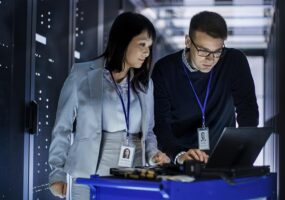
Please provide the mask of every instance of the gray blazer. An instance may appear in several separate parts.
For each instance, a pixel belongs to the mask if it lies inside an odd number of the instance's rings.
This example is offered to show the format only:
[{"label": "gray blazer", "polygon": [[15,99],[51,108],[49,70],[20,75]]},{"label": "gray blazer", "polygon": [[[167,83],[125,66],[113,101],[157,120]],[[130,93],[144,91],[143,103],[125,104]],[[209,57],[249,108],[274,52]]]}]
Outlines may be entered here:
[{"label": "gray blazer", "polygon": [[[75,64],[64,84],[59,99],[56,118],[52,134],[52,139],[49,151],[49,163],[52,170],[49,177],[49,184],[59,181],[66,182],[66,173],[70,174],[73,177],[84,177],[88,178],[96,172],[97,165],[100,152],[100,148],[102,136],[102,104],[103,82],[103,74],[104,64],[102,58],[94,61]],[[142,110],[142,125],[141,129],[143,134],[141,142],[142,148],[142,162],[145,166],[145,160],[149,160],[154,154],[158,152],[156,138],[153,132],[154,121],[153,106],[153,85],[151,80],[148,89],[146,93],[139,91],[138,94]],[[73,123],[76,118],[76,132],[72,146],[70,141],[73,128]]]}]

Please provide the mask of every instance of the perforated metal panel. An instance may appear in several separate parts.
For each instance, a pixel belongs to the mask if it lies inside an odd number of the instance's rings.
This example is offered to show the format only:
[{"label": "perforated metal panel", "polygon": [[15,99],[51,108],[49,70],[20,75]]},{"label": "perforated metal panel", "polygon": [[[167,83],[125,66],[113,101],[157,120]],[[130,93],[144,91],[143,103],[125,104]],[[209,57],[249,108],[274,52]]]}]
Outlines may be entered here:
[{"label": "perforated metal panel", "polygon": [[[106,46],[109,32],[111,26],[114,20],[119,13],[123,8],[124,2],[128,2],[120,0],[116,1],[110,0],[79,0],[77,4],[76,13],[76,43],[75,54],[76,62],[81,62],[91,60],[98,56],[102,54]],[[125,4],[129,6],[129,3]]]},{"label": "perforated metal panel", "polygon": [[72,64],[73,56],[73,42],[72,38],[73,34],[73,17],[75,12],[72,0],[66,0],[54,1],[42,0],[37,2],[37,9],[36,32],[35,36],[36,40],[35,57],[35,73],[32,78],[34,78],[35,82],[34,98],[38,102],[39,110],[38,133],[34,135],[33,142],[34,143],[33,150],[34,154],[33,159],[33,186],[33,199],[38,200],[45,200],[55,199],[50,192],[48,188],[48,176],[50,172],[50,168],[48,164],[48,155],[52,129],[54,122],[60,90]]},{"label": "perforated metal panel", "polygon": [[93,59],[94,58],[98,55],[98,20],[98,0],[80,0],[77,2],[76,9],[76,43],[75,54],[76,62],[81,62]]},{"label": "perforated metal panel", "polygon": [[31,58],[30,54],[32,43],[29,35],[32,25],[32,19],[31,17],[33,0],[0,0],[0,73],[0,108],[1,112],[0,119],[0,183],[0,199],[27,199],[27,193],[24,189],[28,183],[24,172],[27,172],[27,161],[25,152],[26,148],[25,143],[25,139],[27,135],[25,131],[25,105],[28,95],[27,85],[29,85],[29,81],[26,80],[26,74],[31,65]]},{"label": "perforated metal panel", "polygon": [[[11,93],[10,88],[12,87],[11,84],[12,59],[13,53],[11,46],[12,46],[13,36],[11,33],[13,25],[13,20],[9,17],[13,11],[13,1],[4,0],[0,0],[0,25],[1,29],[0,34],[0,112],[1,110],[0,119],[0,135],[1,133],[0,142],[0,160],[1,158],[0,167],[0,175],[1,179],[9,180],[9,175],[8,171],[11,166],[7,163],[11,154],[9,152],[9,137],[10,129],[9,125],[10,121],[9,112],[11,98],[10,100]],[[0,181],[0,199],[6,199],[8,196],[9,186],[9,182]]]}]

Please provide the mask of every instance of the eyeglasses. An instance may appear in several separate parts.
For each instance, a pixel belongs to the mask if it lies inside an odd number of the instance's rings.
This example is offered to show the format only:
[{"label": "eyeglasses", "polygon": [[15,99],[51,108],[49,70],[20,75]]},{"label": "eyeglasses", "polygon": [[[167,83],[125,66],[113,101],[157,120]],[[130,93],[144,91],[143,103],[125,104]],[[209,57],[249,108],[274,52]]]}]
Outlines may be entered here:
[{"label": "eyeglasses", "polygon": [[197,45],[194,42],[190,36],[190,39],[198,53],[199,56],[203,57],[207,57],[211,55],[212,54],[214,58],[219,58],[223,56],[224,52],[224,50],[225,46],[223,44],[223,46],[220,50],[214,51],[214,52],[202,49],[198,49]]}]

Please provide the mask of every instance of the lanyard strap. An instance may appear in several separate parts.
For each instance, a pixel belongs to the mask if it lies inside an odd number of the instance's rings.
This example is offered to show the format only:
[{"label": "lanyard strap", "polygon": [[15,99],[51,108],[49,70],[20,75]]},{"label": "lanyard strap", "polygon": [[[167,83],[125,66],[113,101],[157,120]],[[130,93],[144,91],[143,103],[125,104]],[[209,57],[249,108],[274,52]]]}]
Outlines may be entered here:
[{"label": "lanyard strap", "polygon": [[127,128],[127,137],[129,137],[129,122],[130,106],[130,73],[128,73],[128,79],[127,77],[128,82],[126,83],[128,83],[127,100],[127,109],[126,109],[122,95],[116,82],[111,71],[110,72],[111,76],[114,84],[115,86],[116,91],[120,99],[124,113],[126,126]]},{"label": "lanyard strap", "polygon": [[189,75],[187,72],[187,69],[185,65],[183,65],[184,71],[189,81],[189,84],[195,96],[202,113],[202,128],[205,128],[205,112],[208,98],[211,84],[212,76],[213,71],[211,69],[210,75],[207,86],[206,94],[203,106],[202,104],[193,85]]}]

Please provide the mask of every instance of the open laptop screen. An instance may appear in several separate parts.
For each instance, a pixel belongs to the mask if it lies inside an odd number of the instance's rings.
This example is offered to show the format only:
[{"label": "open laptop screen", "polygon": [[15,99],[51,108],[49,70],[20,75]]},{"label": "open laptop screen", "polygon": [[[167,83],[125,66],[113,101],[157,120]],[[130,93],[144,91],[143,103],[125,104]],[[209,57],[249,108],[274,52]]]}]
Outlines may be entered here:
[{"label": "open laptop screen", "polygon": [[261,150],[265,144],[271,133],[273,129],[265,127],[261,128],[251,127],[239,127],[241,128],[225,127],[219,139],[210,156],[208,163],[206,164],[206,168],[226,168],[247,167],[251,167],[255,161]]}]

